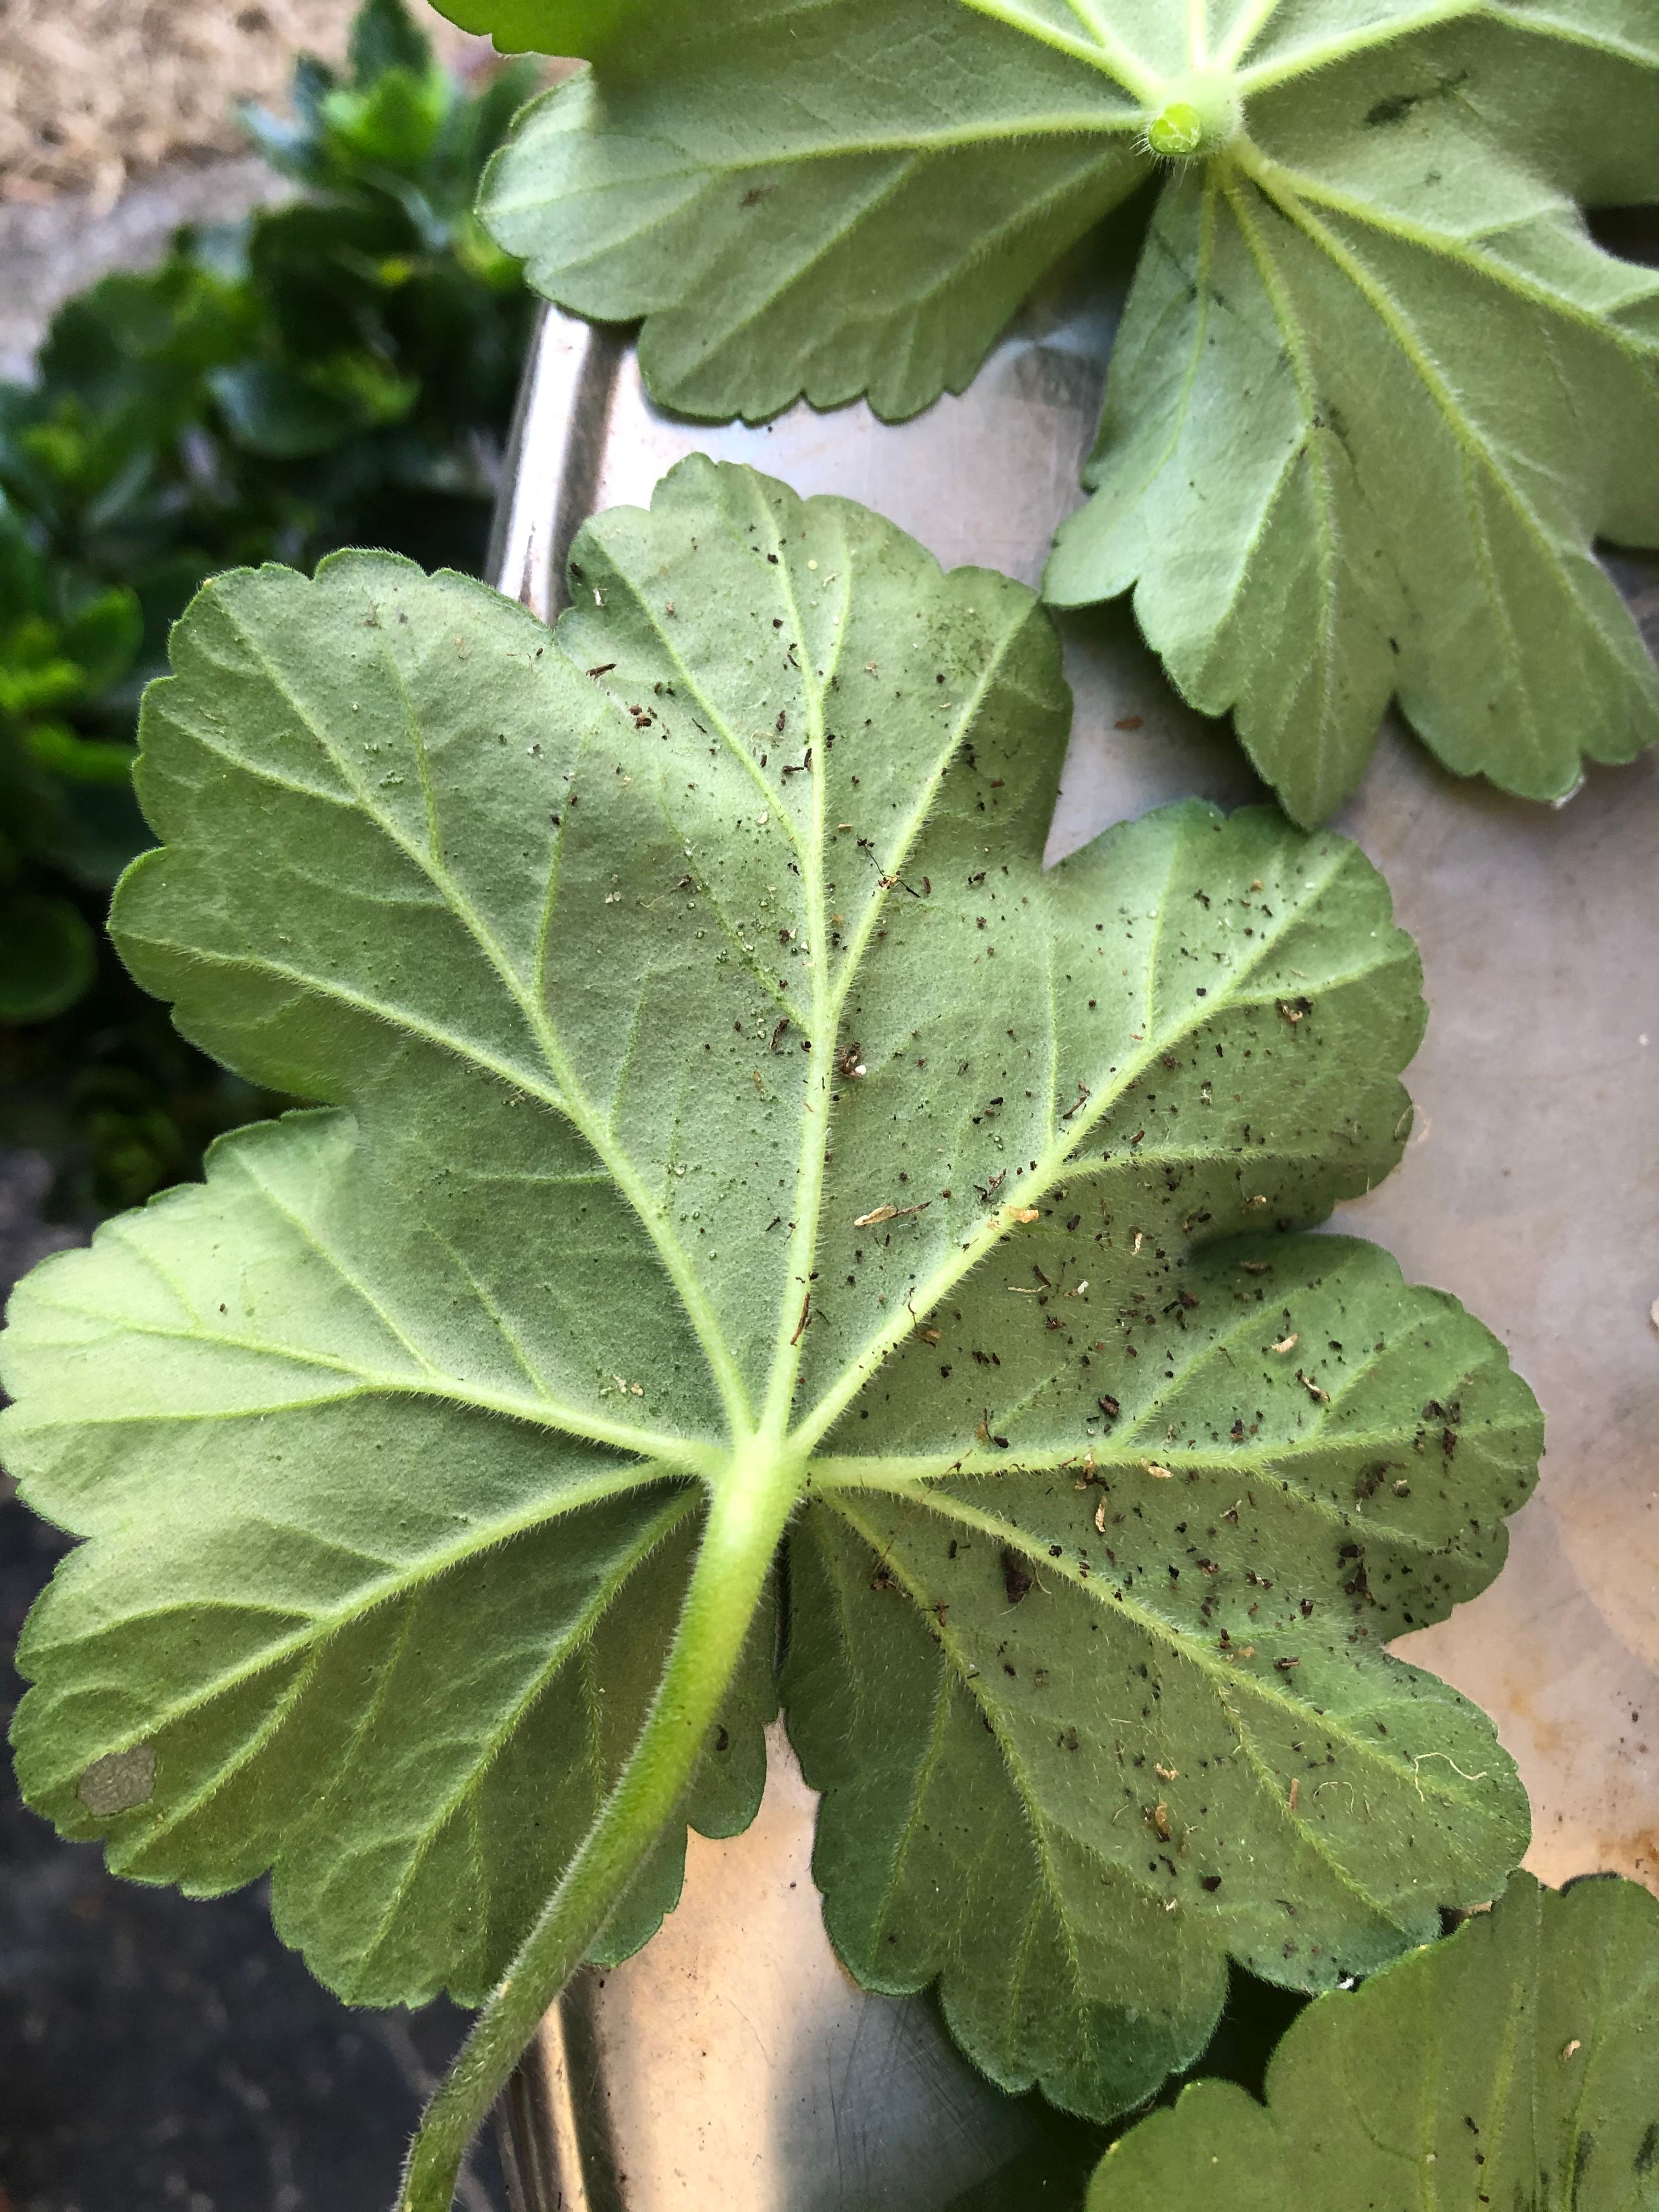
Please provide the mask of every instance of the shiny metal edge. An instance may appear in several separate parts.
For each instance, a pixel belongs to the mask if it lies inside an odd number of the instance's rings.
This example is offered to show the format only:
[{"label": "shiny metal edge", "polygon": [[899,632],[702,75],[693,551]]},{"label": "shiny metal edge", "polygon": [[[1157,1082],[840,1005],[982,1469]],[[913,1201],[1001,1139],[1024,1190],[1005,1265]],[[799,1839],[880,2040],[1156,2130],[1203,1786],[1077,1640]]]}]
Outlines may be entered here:
[{"label": "shiny metal edge", "polygon": [[495,2125],[512,2212],[626,2212],[599,2083],[599,2063],[593,2014],[594,1976],[591,1968],[580,1976],[548,2014],[495,2109]]},{"label": "shiny metal edge", "polygon": [[615,332],[544,307],[538,319],[520,389],[503,470],[502,489],[485,570],[495,587],[550,623],[566,605],[565,565],[571,541],[592,509],[611,392],[625,348]]}]

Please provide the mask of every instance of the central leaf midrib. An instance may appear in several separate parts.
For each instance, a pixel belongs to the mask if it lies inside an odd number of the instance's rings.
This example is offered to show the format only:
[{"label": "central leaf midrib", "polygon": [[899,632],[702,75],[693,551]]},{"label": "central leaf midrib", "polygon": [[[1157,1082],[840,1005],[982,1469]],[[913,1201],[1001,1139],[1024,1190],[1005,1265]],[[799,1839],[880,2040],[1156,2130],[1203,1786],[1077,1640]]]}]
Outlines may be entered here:
[{"label": "central leaf midrib", "polygon": [[[813,1000],[807,1085],[817,1106],[804,1108],[792,1233],[764,1416],[782,1449],[810,1321],[810,1286],[820,1237],[823,1198],[831,1131],[830,1072],[846,1001],[891,893],[887,886],[899,878],[948,773],[1031,612],[1024,601],[995,643],[966,700],[953,717],[906,819],[880,866],[880,878],[865,906],[831,983],[827,916],[827,750],[823,701],[838,665],[847,632],[854,563],[852,546],[842,532],[841,612],[836,623],[831,664],[823,672],[804,667],[802,688],[806,701],[814,767],[810,779],[812,811],[803,877]],[[803,651],[806,642],[787,548],[757,485],[753,492],[778,557],[778,586]]]},{"label": "central leaf midrib", "polygon": [[[830,1079],[837,1022],[830,989],[827,907],[825,788],[830,770],[823,704],[825,690],[836,678],[850,611],[854,557],[844,531],[840,532],[842,592],[827,668],[815,670],[796,593],[788,549],[757,477],[744,479],[772,544],[788,627],[805,656],[801,688],[806,700],[810,816],[802,875],[812,1006],[809,1060],[801,1115],[801,1139],[781,1296],[763,1417],[769,1432],[780,1439],[788,1423],[810,1313],[811,1285],[819,1237],[823,1189],[830,1135]],[[791,1322],[797,1286],[803,1291],[799,1320]]]},{"label": "central leaf midrib", "polygon": [[1160,89],[1158,80],[1110,32],[1103,16],[1079,0],[1067,0],[1067,4],[1090,35],[1081,39],[1025,15],[1012,0],[960,0],[978,13],[1105,75],[1144,106],[1155,102]]},{"label": "central leaf midrib", "polygon": [[[717,177],[727,182],[763,171],[800,168],[818,161],[906,155],[927,156],[983,146],[1018,145],[1034,138],[1103,136],[1119,138],[1142,127],[1139,111],[1079,109],[1073,113],[1060,109],[1004,119],[987,117],[966,125],[896,132],[890,136],[848,137],[798,146],[781,146],[738,155],[707,155],[676,139],[656,142],[672,145],[687,164],[683,170],[654,172],[653,181],[691,182]],[[538,211],[547,204],[545,192],[538,191],[534,197],[492,191],[489,205],[491,216]],[[625,175],[583,182],[584,201],[638,192],[638,179]],[[607,247],[629,245],[651,234],[653,223],[648,219],[635,228],[607,237]]]},{"label": "central leaf midrib", "polygon": [[[1382,235],[1444,258],[1534,306],[1542,307],[1594,332],[1633,358],[1648,362],[1659,354],[1659,340],[1613,322],[1607,313],[1547,286],[1512,264],[1482,253],[1478,246],[1433,228],[1273,157],[1267,157],[1256,151],[1297,198],[1309,200]],[[1553,192],[1534,208],[1525,210],[1504,224],[1509,232],[1555,215],[1570,216],[1575,213],[1571,202]],[[1638,266],[1626,264],[1629,276],[1635,281],[1644,274]],[[1659,291],[1658,282],[1649,291]]]},{"label": "central leaf midrib", "polygon": [[558,1091],[549,1102],[567,1116],[606,1167],[658,1250],[690,1320],[734,1430],[747,1426],[748,1401],[743,1381],[684,1249],[643,1187],[627,1154],[615,1141],[575,1075],[545,1007],[527,990],[513,962],[451,874],[438,848],[426,854],[378,805],[334,744],[331,734],[299,701],[258,641],[226,606],[225,617],[245,650],[356,797],[365,818],[430,882],[498,975],[531,1030]]},{"label": "central leaf midrib", "polygon": [[[1279,1480],[1279,1463],[1363,1451],[1397,1450],[1402,1447],[1400,1431],[1335,1429],[1344,1405],[1377,1373],[1388,1351],[1373,1353],[1327,1395],[1316,1432],[1304,1438],[1235,1451],[1181,1447],[1148,1434],[1148,1425],[1168,1415],[1170,1400],[1191,1390],[1196,1374],[1219,1358],[1231,1358],[1228,1348],[1270,1325],[1253,1305],[1229,1328],[1201,1344],[1170,1379],[1171,1388],[1156,1392],[1131,1425],[1101,1440],[1088,1438],[1050,1453],[1021,1449],[1008,1460],[969,1449],[958,1454],[892,1454],[866,1459],[855,1454],[817,1455],[807,1463],[809,1482],[896,1488],[960,1474],[968,1477],[1060,1472],[1087,1455],[1092,1468],[1130,1472],[1152,1460],[1174,1470],[1223,1473],[1236,1470],[1264,1481]],[[1044,1378],[1024,1399],[1008,1406],[1000,1417],[1011,1424],[1047,1392],[1066,1382],[1063,1366]],[[1313,1509],[1352,1526],[1356,1516],[1297,1485],[1297,1494]],[[1450,1549],[1406,1531],[1388,1532],[1406,1547],[1438,1557]],[[1531,1427],[1524,1414],[1483,1425],[1483,1434],[1492,1437]],[[1438,1387],[1443,1397],[1469,1388],[1477,1370],[1467,1367],[1450,1382]]]},{"label": "central leaf midrib", "polygon": [[[878,1455],[865,1457],[854,1454],[814,1455],[806,1466],[811,1488],[881,1488],[901,1492],[915,1485],[951,1479],[1056,1474],[1080,1468],[1085,1455],[1091,1456],[1097,1471],[1129,1474],[1144,1470],[1149,1457],[1176,1472],[1222,1473],[1236,1470],[1273,1480],[1279,1461],[1354,1449],[1376,1452],[1400,1446],[1399,1431],[1354,1431],[1337,1438],[1310,1437],[1300,1442],[1272,1445],[1263,1461],[1251,1468],[1222,1448],[1208,1452],[1172,1445],[1143,1446],[1132,1452],[1102,1449],[1098,1437],[1056,1448],[1054,1458],[1024,1450],[1005,1455],[978,1452]],[[1523,1416],[1482,1425],[1486,1437],[1522,1432],[1531,1425]]]},{"label": "central leaf midrib", "polygon": [[[1150,1461],[1168,1468],[1171,1474],[1235,1474],[1242,1481],[1257,1480],[1292,1491],[1299,1504],[1346,1533],[1358,1528],[1373,1541],[1432,1560],[1455,1557],[1455,1547],[1387,1524],[1368,1522],[1280,1475],[1275,1462],[1293,1459],[1295,1449],[1274,1452],[1272,1461],[1244,1465],[1219,1453],[1207,1455],[1153,1448],[1131,1455],[1094,1457],[1094,1473],[1112,1474],[1121,1480],[1146,1472]],[[946,1500],[945,1510],[954,1510],[958,1494],[951,1489],[932,1487],[957,1480],[1012,1480],[1023,1474],[1053,1475],[1077,1468],[1091,1448],[1086,1444],[1050,1462],[1012,1457],[999,1464],[963,1456],[943,1467],[933,1465],[912,1472],[900,1462],[885,1462],[862,1468],[855,1460],[836,1463],[808,1461],[807,1482],[819,1495],[860,1491]],[[1300,1449],[1312,1457],[1321,1447],[1312,1443]],[[1397,1435],[1380,1441],[1398,1447]]]},{"label": "central leaf midrib", "polygon": [[1277,60],[1267,59],[1254,64],[1245,63],[1237,69],[1233,81],[1241,98],[1318,71],[1358,54],[1399,44],[1420,32],[1457,21],[1487,15],[1486,0],[1431,0],[1415,15],[1382,20],[1288,52]]},{"label": "central leaf midrib", "polygon": [[[1216,67],[1232,71],[1267,29],[1281,3],[1281,0],[1251,0],[1251,3],[1243,7],[1214,58]],[[1201,58],[1195,54],[1192,57],[1195,63]]]},{"label": "central leaf midrib", "polygon": [[[550,1396],[526,1399],[466,1383],[429,1364],[409,1374],[376,1371],[339,1355],[264,1339],[127,1316],[119,1325],[131,1335],[225,1348],[285,1364],[342,1376],[347,1386],[323,1399],[138,1413],[128,1409],[101,1415],[78,1407],[60,1424],[37,1423],[37,1427],[117,1425],[137,1420],[162,1422],[246,1419],[361,1395],[388,1395],[422,1398],[520,1420],[532,1425],[671,1463],[680,1460],[689,1473],[724,1454],[715,1440],[654,1431],[586,1414]],[[111,1328],[111,1317],[97,1310],[43,1296],[39,1302],[49,1309]]]}]

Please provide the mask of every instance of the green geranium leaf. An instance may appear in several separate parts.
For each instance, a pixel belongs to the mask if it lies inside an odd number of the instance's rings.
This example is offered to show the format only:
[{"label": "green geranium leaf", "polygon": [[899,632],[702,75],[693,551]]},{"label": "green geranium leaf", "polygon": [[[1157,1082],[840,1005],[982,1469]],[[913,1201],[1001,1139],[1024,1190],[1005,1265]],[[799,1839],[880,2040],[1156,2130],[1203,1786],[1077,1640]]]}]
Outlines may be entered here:
[{"label": "green geranium leaf", "polygon": [[1036,275],[1127,194],[1145,173],[1135,143],[1139,113],[1108,76],[947,0],[848,0],[805,10],[790,0],[696,9],[671,5],[618,43],[605,67],[578,75],[532,106],[486,177],[480,211],[502,247],[526,260],[535,288],[575,312],[608,320],[647,318],[639,350],[650,389],[664,403],[698,416],[765,417],[803,394],[822,408],[866,393],[880,415],[899,419],[967,385]]},{"label": "green geranium leaf", "polygon": [[[1486,1584],[1539,1455],[1536,1408],[1488,1334],[1364,1245],[1298,1233],[1391,1169],[1411,1119],[1399,1078],[1422,1029],[1418,959],[1361,854],[1266,813],[1170,807],[1041,869],[1070,714],[1055,635],[1030,592],[982,570],[951,574],[867,511],[697,459],[580,537],[558,637],[483,586],[373,554],[220,579],[196,602],[144,713],[139,790],[165,847],[136,865],[116,900],[118,941],[188,1035],[253,1080],[327,1105],[222,1142],[203,1187],[173,1193],[29,1279],[6,1336],[4,1451],[38,1510],[88,1537],[26,1634],[19,1765],[31,1802],[132,1874],[218,1890],[272,1866],[278,1927],[352,1997],[495,1996],[478,2033],[499,2069],[586,1948],[617,1956],[672,1902],[685,1817],[724,1833],[757,1803],[771,1675],[774,1560],[790,1524],[789,1722],[825,1801],[818,1864],[836,1942],[878,1987],[941,1983],[963,2043],[996,2077],[1109,2113],[1203,2044],[1231,1952],[1304,1989],[1379,1962],[1498,1887],[1527,1838],[1525,1799],[1483,1719],[1382,1647]],[[453,2108],[471,2124],[492,2081],[481,2057]],[[440,2158],[407,2201],[447,2205]]]},{"label": "green geranium leaf", "polygon": [[1088,2212],[1194,2212],[1222,2202],[1241,2212],[1285,2212],[1313,2203],[1329,2212],[1430,2212],[1450,2205],[1528,2207],[1530,2212],[1652,2212],[1659,2192],[1659,1902],[1632,1881],[1602,1877],[1553,1893],[1520,1874],[1492,1914],[1471,1919],[1454,1936],[1403,1960],[1356,1993],[1323,1996],[1294,2022],[1270,2064],[1266,2109],[1231,2083],[1200,2081],[1115,2144],[1097,2173]]},{"label": "green geranium leaf", "polygon": [[1659,544],[1659,276],[1603,253],[1584,229],[1583,205],[1659,198],[1659,26],[1644,0],[1588,0],[1579,7],[1395,0],[706,0],[648,11],[514,3],[467,19],[594,56],[595,66],[532,107],[485,184],[485,219],[550,298],[600,319],[644,318],[640,361],[657,398],[693,415],[764,416],[802,394],[825,407],[866,392],[878,414],[898,418],[966,384],[1033,278],[1145,176],[1166,178],[1115,355],[1086,507],[1062,529],[1045,589],[1060,605],[1135,592],[1139,623],[1187,696],[1208,713],[1235,711],[1243,743],[1297,820],[1322,821],[1357,784],[1391,697],[1446,763],[1536,799],[1571,790],[1586,760],[1626,761],[1659,736],[1659,680],[1591,540]]}]

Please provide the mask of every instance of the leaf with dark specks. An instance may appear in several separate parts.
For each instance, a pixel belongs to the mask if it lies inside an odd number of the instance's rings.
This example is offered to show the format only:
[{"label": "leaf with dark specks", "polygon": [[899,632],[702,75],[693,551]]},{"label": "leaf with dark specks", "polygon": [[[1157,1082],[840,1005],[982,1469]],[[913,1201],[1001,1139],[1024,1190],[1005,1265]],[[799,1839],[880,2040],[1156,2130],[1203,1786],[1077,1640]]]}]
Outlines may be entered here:
[{"label": "leaf with dark specks", "polygon": [[1234,2212],[1443,2212],[1450,2206],[1526,2208],[1526,2212],[1650,2212],[1659,2204],[1659,1900],[1628,1880],[1595,1877],[1555,1893],[1520,1874],[1493,1911],[1392,1966],[1356,1992],[1323,1996],[1294,2021],[1269,2064],[1265,2107],[1230,2083],[1200,2081],[1114,2145],[1097,2172],[1088,2212],[1200,2212],[1224,2203]]},{"label": "leaf with dark specks", "polygon": [[551,1993],[515,1960],[547,1907],[569,1959],[635,1948],[676,1897],[685,1823],[729,1834],[757,1805],[773,1689],[776,1554],[790,1574],[789,1726],[824,1801],[816,1865],[836,1942],[872,1987],[940,1987],[962,2041],[996,2079],[1105,2115],[1142,2096],[1206,2041],[1232,1955],[1301,1990],[1376,1966],[1498,1887],[1526,1844],[1525,1798],[1485,1718],[1385,1646],[1487,1584],[1539,1455],[1537,1410],[1495,1340],[1443,1292],[1410,1288],[1375,1247],[1307,1231],[1391,1170],[1411,1123],[1400,1076],[1422,1032],[1419,959],[1363,854],[1267,812],[1167,807],[1042,868],[1070,713],[1054,628],[1029,590],[978,569],[951,574],[877,516],[698,459],[580,534],[557,639],[497,594],[379,554],[217,579],[193,605],[145,710],[139,790],[163,847],[135,865],[116,901],[118,942],[188,1035],[252,1079],[323,1103],[219,1145],[207,1172],[27,1279],[5,1335],[3,1450],[33,1507],[84,1538],[29,1622],[17,1757],[30,1802],[125,1873],[211,1893],[272,1870],[276,1924],[352,2000],[416,2002],[438,1989],[535,2010]]}]

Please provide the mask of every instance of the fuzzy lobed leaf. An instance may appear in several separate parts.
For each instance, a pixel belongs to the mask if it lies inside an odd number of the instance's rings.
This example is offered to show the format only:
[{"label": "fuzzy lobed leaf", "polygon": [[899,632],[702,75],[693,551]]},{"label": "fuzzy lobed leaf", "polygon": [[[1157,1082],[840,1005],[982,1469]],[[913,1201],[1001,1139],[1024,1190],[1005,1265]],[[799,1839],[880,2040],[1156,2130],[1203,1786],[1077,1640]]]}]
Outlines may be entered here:
[{"label": "fuzzy lobed leaf", "polygon": [[[1525,1798],[1480,1715],[1382,1647],[1487,1582],[1540,1449],[1535,1407],[1486,1331],[1367,1245],[1303,1232],[1393,1167],[1411,1120],[1399,1075],[1422,1033],[1419,963],[1374,871],[1345,841],[1187,803],[1121,827],[1048,873],[1039,864],[1070,714],[1054,631],[1028,590],[976,569],[951,574],[867,511],[697,459],[581,534],[557,637],[483,587],[373,554],[218,579],[191,609],[145,712],[139,789],[164,845],[128,874],[115,918],[125,955],[191,1036],[250,1078],[324,1103],[221,1143],[207,1175],[36,1270],[12,1304],[0,1446],[34,1508],[84,1537],[29,1623],[17,1758],[30,1802],[137,1876],[221,1890],[272,1866],[276,1923],[331,1985],[364,2002],[489,1989],[631,1758],[685,1595],[706,1508],[763,1464],[791,1508],[788,1724],[823,1801],[816,1869],[842,1955],[874,1987],[940,1986],[963,2045],[997,2079],[1103,2115],[1139,2098],[1206,2039],[1231,1951],[1295,1987],[1320,1988],[1423,1938],[1442,1907],[1488,1898],[1525,1848]],[[708,1735],[686,1814],[710,1834],[740,1828],[758,1801],[776,1630],[768,1599]],[[605,1956],[642,1942],[678,1892],[678,1827],[612,1915]]]},{"label": "fuzzy lobed leaf", "polygon": [[[1535,1439],[1527,1407],[1486,1334],[1443,1296],[1406,1291],[1386,1255],[1343,1239],[1232,1240],[1178,1270],[1158,1260],[1106,1276],[1119,1310],[1108,1356],[1073,1353],[1036,1304],[986,1384],[995,1473],[944,1477],[917,1507],[906,1452],[877,1462],[890,1495],[836,1492],[812,1508],[792,1558],[799,1638],[784,1679],[791,1723],[809,1778],[827,1791],[816,1866],[836,1944],[863,1981],[899,1990],[939,1978],[952,2027],[996,2078],[1087,2112],[1124,2111],[1204,2046],[1226,1994],[1218,1931],[1230,1954],[1273,1982],[1323,1989],[1437,1934],[1437,1894],[1473,1894],[1486,1879],[1467,1824],[1501,1774],[1486,1718],[1439,1682],[1385,1657],[1379,1644],[1485,1585],[1504,1543],[1494,1516],[1524,1492]],[[1122,1410],[1100,1443],[1076,1448],[1104,1368]],[[989,1337],[983,1308],[938,1347],[966,1363]],[[1450,1547],[1435,1539],[1454,1493],[1472,1522]],[[1329,1410],[1311,1397],[1298,1357],[1316,1344]],[[1422,1432],[1438,1390],[1450,1397],[1458,1426]],[[918,1360],[896,1367],[887,1403],[909,1400]],[[863,1684],[905,1682],[903,1706],[871,1701]],[[1509,1849],[1524,1850],[1527,1826],[1516,1807]],[[1024,1442],[1034,1426],[1054,1438],[1046,1455]]]},{"label": "fuzzy lobed leaf", "polygon": [[1356,1993],[1322,1996],[1293,2023],[1270,2063],[1266,2108],[1231,2083],[1200,2082],[1115,2144],[1096,2174],[1088,2212],[1118,2212],[1153,2203],[1175,2212],[1224,2199],[1243,2212],[1273,2212],[1312,2201],[1334,2212],[1425,2212],[1449,2203],[1523,2204],[1543,2212],[1643,2212],[1659,2203],[1659,1903],[1632,1881],[1602,1876],[1553,1893],[1521,1874],[1492,1911],[1392,1966]]},{"label": "fuzzy lobed leaf", "polygon": [[[641,319],[640,362],[657,398],[692,415],[761,420],[801,396],[825,408],[861,395],[896,420],[967,384],[1032,281],[1144,179],[1164,180],[1113,361],[1085,507],[1061,528],[1044,589],[1067,606],[1133,592],[1139,623],[1187,697],[1207,713],[1232,712],[1249,757],[1298,822],[1324,821],[1358,784],[1391,698],[1442,761],[1534,799],[1570,792],[1588,761],[1626,761],[1659,736],[1659,678],[1593,544],[1659,544],[1659,278],[1600,249],[1584,227],[1584,207],[1659,199],[1659,33],[1644,0],[1591,0],[1572,10],[1484,0],[1240,0],[1186,9],[1133,0],[737,0],[649,11],[517,6],[468,17],[592,57],[594,64],[530,109],[485,182],[485,220],[550,299],[600,320]],[[1160,163],[1146,143],[1165,107],[1194,100],[1220,118],[1191,159]]]}]

